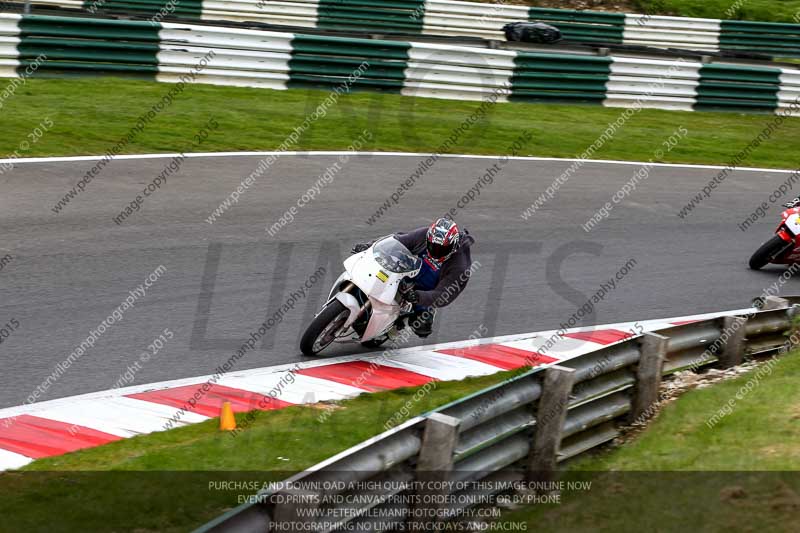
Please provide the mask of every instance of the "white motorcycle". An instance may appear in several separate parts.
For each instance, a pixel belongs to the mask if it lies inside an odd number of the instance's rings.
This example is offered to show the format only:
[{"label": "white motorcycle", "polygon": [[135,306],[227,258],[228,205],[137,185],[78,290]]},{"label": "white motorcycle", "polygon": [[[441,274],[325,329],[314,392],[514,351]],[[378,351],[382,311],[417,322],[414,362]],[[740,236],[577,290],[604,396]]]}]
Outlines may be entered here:
[{"label": "white motorcycle", "polygon": [[404,328],[404,319],[413,313],[413,306],[404,300],[402,294],[411,286],[406,278],[412,278],[419,272],[422,265],[421,259],[412,253],[392,235],[378,240],[369,248],[344,260],[345,272],[341,274],[332,287],[328,300],[309,326],[302,337],[300,345],[303,354],[310,356],[316,355],[334,342],[348,343],[357,342],[369,347],[376,347],[396,335],[397,330]]}]

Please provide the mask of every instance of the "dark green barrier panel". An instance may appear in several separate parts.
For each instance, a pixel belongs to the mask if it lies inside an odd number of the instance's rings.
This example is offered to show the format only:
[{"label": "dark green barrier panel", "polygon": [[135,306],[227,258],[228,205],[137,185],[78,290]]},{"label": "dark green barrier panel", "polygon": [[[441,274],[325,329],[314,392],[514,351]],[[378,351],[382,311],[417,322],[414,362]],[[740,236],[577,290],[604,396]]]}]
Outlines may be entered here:
[{"label": "dark green barrier panel", "polygon": [[182,17],[199,19],[202,11],[202,0],[84,0],[83,8],[93,13],[97,12],[118,13],[134,13],[141,16],[148,17],[157,16],[156,22],[166,17]]},{"label": "dark green barrier panel", "polygon": [[46,55],[48,60],[58,60],[95,61],[99,63],[125,63],[157,65],[156,55],[159,49],[157,44],[147,43],[117,42],[70,39],[57,39],[46,37],[28,36],[18,45],[18,51],[21,57],[33,59],[42,54]]},{"label": "dark green barrier panel", "polygon": [[41,77],[89,75],[123,75],[154,80],[157,73],[160,25],[146,22],[32,15],[26,15],[19,21],[20,39],[18,46],[21,63],[19,73],[38,58],[42,58],[33,75]]},{"label": "dark green barrier panel", "polygon": [[514,73],[511,79],[512,93],[508,99],[512,101],[536,101],[602,103],[606,96],[606,84],[610,75],[611,58],[606,57],[584,56],[574,56],[562,54],[540,54],[523,52],[516,57]]},{"label": "dark green barrier panel", "polygon": [[780,89],[780,70],[773,68],[765,68],[710,64],[702,66],[699,72],[700,76],[700,82],[697,89],[698,95],[694,110],[731,110],[753,112],[772,112],[778,107],[778,93]]},{"label": "dark green barrier panel", "polygon": [[423,24],[425,0],[410,0],[401,2],[396,0],[320,0],[318,6],[318,18],[317,27],[325,29],[338,29],[370,31],[386,33],[421,33]]},{"label": "dark green barrier panel", "polygon": [[350,84],[353,90],[364,89],[400,92],[404,81],[404,72],[407,67],[410,43],[365,39],[357,39],[304,35],[296,35],[292,42],[292,58],[289,62],[290,72],[289,88],[318,88],[331,89],[344,83],[351,75],[355,77],[355,72],[364,61],[368,62],[358,78]]},{"label": "dark green barrier panel", "polygon": [[800,57],[800,25],[790,24],[766,23],[739,21],[722,21],[720,33],[720,48],[724,50],[735,50],[757,52],[783,57]]},{"label": "dark green barrier panel", "polygon": [[622,44],[625,22],[625,14],[541,8],[533,7],[529,9],[528,18],[532,21],[540,21],[554,26],[561,30],[565,40],[580,42],[602,42],[612,44]]},{"label": "dark green barrier panel", "polygon": [[750,33],[756,35],[761,35],[766,34],[792,36],[796,37],[800,36],[800,24],[777,23],[748,21],[721,20],[721,29],[726,32]]}]

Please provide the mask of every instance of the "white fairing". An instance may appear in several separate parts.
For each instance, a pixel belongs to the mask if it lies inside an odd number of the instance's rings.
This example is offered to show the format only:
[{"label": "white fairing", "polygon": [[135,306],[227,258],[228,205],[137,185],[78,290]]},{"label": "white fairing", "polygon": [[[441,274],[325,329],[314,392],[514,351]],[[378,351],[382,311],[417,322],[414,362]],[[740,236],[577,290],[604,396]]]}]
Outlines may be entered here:
[{"label": "white fairing", "polygon": [[[372,248],[348,258],[344,263],[351,280],[370,298],[385,304],[393,304],[400,282],[406,274],[397,274],[385,272],[373,257]],[[381,271],[388,277],[387,281],[382,281],[378,276]]]},{"label": "white fairing", "polygon": [[796,214],[793,214],[786,218],[785,224],[790,231],[795,235],[800,235],[800,215]]},{"label": "white fairing", "polygon": [[344,262],[345,271],[336,282],[330,297],[336,298],[348,307],[351,312],[346,326],[350,326],[357,316],[357,310],[353,308],[355,300],[354,296],[335,292],[343,281],[350,280],[368,297],[372,304],[372,314],[364,334],[360,339],[363,342],[386,334],[393,326],[401,311],[401,307],[396,298],[399,285],[404,277],[413,277],[419,272],[420,266],[419,259],[414,256],[393,237],[386,237],[375,242],[372,247],[362,252],[348,257]]},{"label": "white fairing", "polygon": [[396,305],[389,305],[373,300],[372,315],[362,338],[362,340],[368,340],[382,335],[392,328],[400,313],[400,306]]}]

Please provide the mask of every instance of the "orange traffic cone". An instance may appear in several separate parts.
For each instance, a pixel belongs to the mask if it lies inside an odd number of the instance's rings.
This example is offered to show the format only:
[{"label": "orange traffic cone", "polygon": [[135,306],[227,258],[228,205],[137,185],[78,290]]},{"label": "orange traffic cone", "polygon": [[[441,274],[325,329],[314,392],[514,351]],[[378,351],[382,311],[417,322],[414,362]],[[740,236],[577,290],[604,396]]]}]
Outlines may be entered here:
[{"label": "orange traffic cone", "polygon": [[225,401],[222,405],[221,409],[220,418],[220,422],[219,429],[223,431],[230,431],[236,429],[236,421],[229,401]]}]

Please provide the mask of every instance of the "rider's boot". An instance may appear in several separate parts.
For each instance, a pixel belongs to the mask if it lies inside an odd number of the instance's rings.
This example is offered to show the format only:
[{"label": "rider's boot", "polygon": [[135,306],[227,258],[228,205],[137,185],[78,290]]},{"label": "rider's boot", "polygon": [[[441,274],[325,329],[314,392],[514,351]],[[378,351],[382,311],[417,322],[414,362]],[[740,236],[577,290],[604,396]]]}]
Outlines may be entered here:
[{"label": "rider's boot", "polygon": [[409,322],[414,333],[421,338],[426,338],[432,333],[435,314],[435,308],[430,308],[428,309],[421,309],[415,312]]}]

